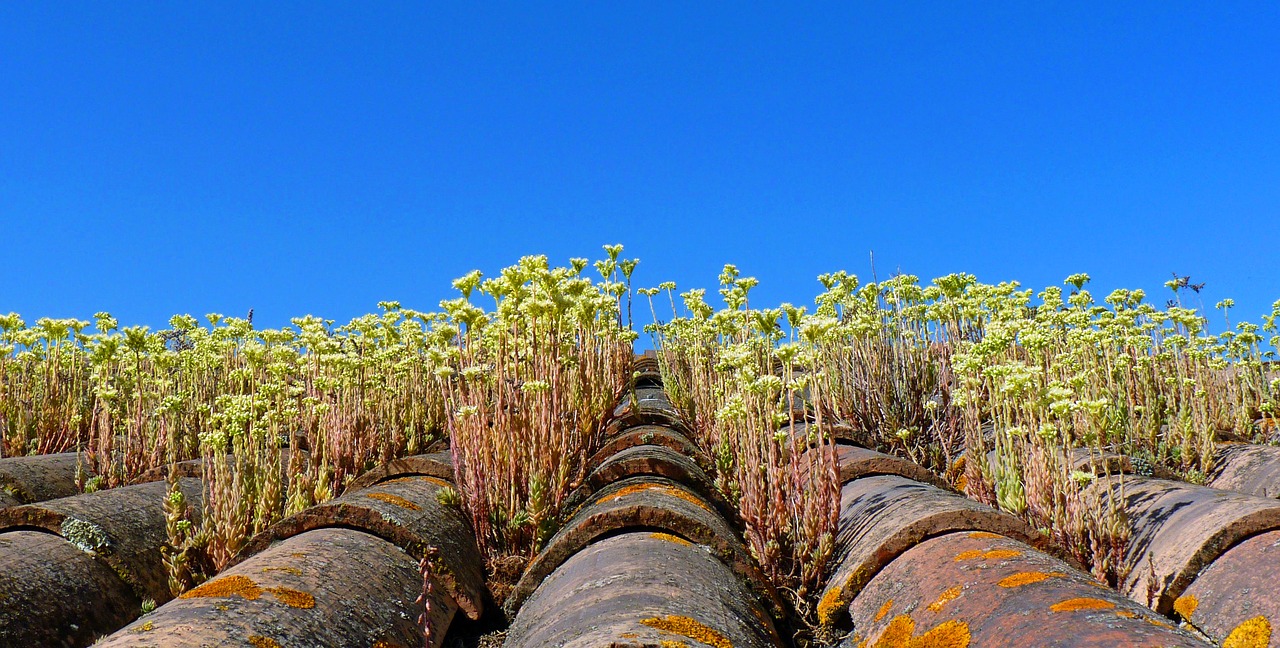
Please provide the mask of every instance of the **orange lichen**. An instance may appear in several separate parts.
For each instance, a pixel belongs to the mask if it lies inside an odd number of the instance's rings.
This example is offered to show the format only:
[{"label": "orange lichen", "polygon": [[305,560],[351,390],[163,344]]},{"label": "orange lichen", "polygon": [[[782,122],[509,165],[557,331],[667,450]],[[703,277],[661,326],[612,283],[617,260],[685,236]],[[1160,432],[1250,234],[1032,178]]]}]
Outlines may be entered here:
[{"label": "orange lichen", "polygon": [[1001,559],[1012,558],[1023,554],[1021,551],[1009,549],[994,549],[989,551],[975,550],[969,550],[957,554],[953,561],[958,562],[979,558],[986,559]]},{"label": "orange lichen", "polygon": [[874,648],[967,648],[971,640],[971,636],[967,623],[956,620],[949,620],[935,627],[918,637],[912,637],[916,625],[909,615],[897,615],[874,644]]},{"label": "orange lichen", "polygon": [[240,575],[233,575],[209,581],[181,595],[183,599],[210,597],[218,598],[239,595],[248,600],[256,600],[261,594],[262,590],[254,581],[247,577]]},{"label": "orange lichen", "polygon": [[1170,630],[1177,630],[1174,626],[1170,624],[1160,620],[1152,618],[1144,618],[1147,622],[1158,627]]},{"label": "orange lichen", "polygon": [[303,609],[311,609],[315,607],[315,599],[311,594],[290,588],[280,587],[269,587],[264,590],[274,595],[277,600],[291,607]]},{"label": "orange lichen", "polygon": [[910,648],[967,648],[971,640],[971,635],[966,622],[955,620],[949,620],[937,626],[919,637],[912,639],[909,645]]},{"label": "orange lichen", "polygon": [[303,552],[294,552],[290,554],[293,557],[300,558],[304,558],[307,554]]},{"label": "orange lichen", "polygon": [[683,641],[664,640],[660,642],[661,648],[690,648],[688,644]]},{"label": "orange lichen", "polygon": [[968,538],[979,539],[1001,539],[1005,537],[995,533],[984,531],[975,531],[968,534]]},{"label": "orange lichen", "polygon": [[996,559],[996,560],[1016,557],[1022,555],[1021,551],[1009,549],[994,549],[996,550],[987,551],[983,556],[984,559]]},{"label": "orange lichen", "polygon": [[882,606],[878,611],[876,615],[874,620],[878,622],[882,620],[890,611],[894,602],[893,599],[888,599]]},{"label": "orange lichen", "polygon": [[1065,600],[1050,606],[1051,611],[1056,612],[1067,612],[1083,610],[1096,610],[1115,609],[1115,603],[1101,599],[1086,597],[1078,597]]},{"label": "orange lichen", "polygon": [[910,616],[903,614],[894,617],[876,642],[873,644],[874,648],[889,648],[909,646],[912,636],[915,631],[915,622]]},{"label": "orange lichen", "polygon": [[1198,607],[1198,599],[1193,595],[1184,595],[1175,600],[1173,607],[1175,611],[1185,619],[1189,621],[1196,608]]},{"label": "orange lichen", "polygon": [[670,485],[647,482],[646,483],[632,484],[624,487],[613,493],[611,497],[617,498],[644,491],[657,491],[688,502],[704,510],[715,513],[713,509],[704,501],[696,496],[682,489]]},{"label": "orange lichen", "polygon": [[728,638],[711,628],[691,618],[677,615],[668,615],[662,618],[656,617],[644,619],[640,622],[649,627],[684,636],[717,648],[733,648]]},{"label": "orange lichen", "polygon": [[962,594],[962,587],[957,585],[949,588],[940,594],[937,600],[927,606],[928,610],[934,612],[940,612],[944,605],[957,598]]},{"label": "orange lichen", "polygon": [[1029,584],[1040,582],[1053,577],[1060,577],[1066,575],[1061,572],[1049,572],[1032,571],[1017,573],[998,581],[997,585],[1004,588],[1014,588]]},{"label": "orange lichen", "polygon": [[248,643],[254,648],[282,648],[281,644],[280,644],[271,638],[259,635],[253,635],[248,638]]},{"label": "orange lichen", "polygon": [[1131,619],[1135,618],[1139,615],[1131,611],[1127,610],[1119,610],[1115,612],[1117,616],[1122,618]]},{"label": "orange lichen", "polygon": [[1272,626],[1266,617],[1261,615],[1249,619],[1239,624],[1231,631],[1222,644],[1222,648],[1264,648],[1269,645],[1272,633]]},{"label": "orange lichen", "polygon": [[849,584],[852,579],[852,575],[842,587],[830,587],[824,594],[817,606],[817,611],[819,620],[822,625],[831,625],[837,613],[842,606],[842,601],[843,595]]},{"label": "orange lichen", "polygon": [[264,567],[262,570],[263,573],[277,572],[288,573],[294,575],[301,575],[301,569],[294,567],[283,567],[273,566],[271,567]]},{"label": "orange lichen", "polygon": [[683,538],[669,533],[659,532],[655,532],[650,535],[653,538],[686,546],[691,546],[693,543]]},{"label": "orange lichen", "polygon": [[429,476],[421,476],[421,480],[441,487],[450,488],[454,486],[451,482],[437,477]]},{"label": "orange lichen", "polygon": [[404,508],[410,510],[417,511],[421,510],[421,507],[401,497],[395,495],[384,493],[375,493],[365,493],[366,497]]}]

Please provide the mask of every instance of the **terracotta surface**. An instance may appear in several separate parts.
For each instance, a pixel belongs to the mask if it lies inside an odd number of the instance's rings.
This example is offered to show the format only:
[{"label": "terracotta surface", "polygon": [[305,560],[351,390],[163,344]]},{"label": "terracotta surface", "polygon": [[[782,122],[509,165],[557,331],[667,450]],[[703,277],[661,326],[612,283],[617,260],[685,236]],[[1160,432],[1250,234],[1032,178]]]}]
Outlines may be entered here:
[{"label": "terracotta surface", "polygon": [[1211,487],[1237,491],[1261,497],[1272,498],[1280,498],[1280,447],[1245,444],[1222,444],[1217,450],[1214,461],[1214,468],[1205,484]]},{"label": "terracotta surface", "polygon": [[939,488],[894,475],[860,478],[843,486],[839,527],[834,558],[835,570],[821,596],[820,619],[825,625],[842,626],[844,613],[853,598],[871,578],[898,556],[926,538],[954,531],[987,531],[1029,542],[1034,534],[1021,520]]},{"label": "terracotta surface", "polygon": [[394,460],[365,472],[347,485],[346,491],[354,491],[369,487],[381,482],[403,476],[430,476],[452,482],[455,478],[452,453],[448,451],[427,454],[415,455]]},{"label": "terracotta surface", "polygon": [[[114,634],[99,647],[154,647],[177,648],[215,646],[343,646],[417,647],[423,645],[417,619],[423,608],[414,602],[423,588],[417,561],[392,544],[365,533],[346,529],[323,529],[290,538],[219,575]],[[434,646],[439,646],[456,609],[451,598],[438,591],[431,599],[433,627],[439,628]]]},{"label": "terracotta surface", "polygon": [[628,448],[643,445],[655,445],[667,447],[683,455],[695,458],[695,462],[705,461],[700,452],[689,438],[681,433],[663,426],[649,425],[643,425],[616,431],[614,435],[608,438],[586,463],[587,466],[598,466],[617,453]]},{"label": "terracotta surface", "polygon": [[441,561],[440,578],[444,587],[470,619],[478,619],[483,612],[487,595],[481,556],[467,521],[459,508],[442,505],[437,498],[437,492],[450,485],[436,477],[416,476],[396,478],[366,489],[348,493],[285,519],[250,540],[237,559],[242,561],[266,549],[275,542],[320,528],[343,527],[360,530],[394,543],[417,561],[431,547],[438,549]]},{"label": "terracotta surface", "polygon": [[[167,572],[163,564],[160,548],[167,539],[163,506],[169,487],[166,482],[152,482],[0,510],[0,531],[18,528],[37,528],[64,537],[68,542],[93,556],[126,581],[139,599],[150,598],[160,603],[170,599]],[[179,481],[180,488],[197,513],[202,507],[204,486],[200,480],[186,478]]]},{"label": "terracotta surface", "polygon": [[1280,531],[1271,531],[1250,538],[1234,546],[1201,572],[1195,580],[1174,602],[1175,613],[1186,619],[1215,641],[1226,643],[1228,638],[1252,626],[1270,628],[1270,640],[1263,645],[1274,647],[1280,646]]},{"label": "terracotta surface", "polygon": [[633,477],[654,476],[670,479],[694,490],[704,499],[714,505],[721,515],[727,518],[733,516],[733,509],[716,490],[711,480],[692,459],[667,447],[651,445],[640,445],[621,450],[597,466],[588,476],[584,484],[571,498],[572,505],[570,509],[575,508],[601,489],[613,483]]},{"label": "terracotta surface", "polygon": [[76,647],[89,645],[98,637],[112,632],[139,616],[141,600],[127,584],[115,574],[111,568],[57,535],[35,531],[12,531],[0,534],[0,646],[51,647]]},{"label": "terracotta surface", "polygon": [[1090,489],[1107,489],[1120,498],[1133,526],[1133,536],[1125,556],[1126,566],[1131,572],[1119,589],[1129,597],[1164,614],[1170,614],[1175,599],[1182,594],[1199,572],[1235,544],[1255,534],[1280,528],[1280,501],[1178,482],[1134,476],[1118,477],[1098,479]]},{"label": "terracotta surface", "polygon": [[12,505],[33,503],[81,494],[75,480],[78,463],[89,477],[92,473],[75,452],[55,454],[4,458],[0,460],[0,507]]},{"label": "terracotta surface", "polygon": [[637,531],[603,539],[577,552],[546,578],[516,616],[505,644],[507,648],[570,648],[688,646],[723,648],[762,648],[782,645],[767,614],[755,601],[753,595],[725,565],[700,546],[660,532]]},{"label": "terracotta surface", "polygon": [[504,605],[512,616],[546,577],[575,554],[591,543],[611,534],[631,529],[649,529],[673,535],[706,547],[761,596],[774,611],[781,609],[776,594],[769,589],[736,533],[713,506],[695,492],[675,482],[657,477],[640,477],[617,482],[602,490],[571,517],[529,566]]},{"label": "terracotta surface", "polygon": [[842,485],[860,478],[879,475],[896,475],[915,481],[930,484],[945,490],[951,490],[945,481],[916,463],[887,454],[853,445],[838,442],[836,449],[840,481]]},{"label": "terracotta surface", "polygon": [[850,607],[850,616],[858,634],[846,640],[842,646],[932,646],[1106,648],[1119,647],[1203,647],[1209,645],[1172,626],[1169,620],[1101,585],[1068,564],[1014,540],[984,532],[958,532],[926,540],[896,558],[865,586]]}]

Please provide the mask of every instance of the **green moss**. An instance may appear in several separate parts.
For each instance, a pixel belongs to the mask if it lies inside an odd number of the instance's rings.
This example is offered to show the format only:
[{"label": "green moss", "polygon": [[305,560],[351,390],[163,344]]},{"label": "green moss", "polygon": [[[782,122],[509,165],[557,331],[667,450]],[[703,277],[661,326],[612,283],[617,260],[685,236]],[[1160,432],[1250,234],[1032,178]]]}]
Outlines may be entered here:
[{"label": "green moss", "polygon": [[62,522],[60,533],[63,538],[81,550],[90,553],[94,553],[109,547],[109,540],[103,529],[97,525],[87,521],[72,517],[68,517]]}]

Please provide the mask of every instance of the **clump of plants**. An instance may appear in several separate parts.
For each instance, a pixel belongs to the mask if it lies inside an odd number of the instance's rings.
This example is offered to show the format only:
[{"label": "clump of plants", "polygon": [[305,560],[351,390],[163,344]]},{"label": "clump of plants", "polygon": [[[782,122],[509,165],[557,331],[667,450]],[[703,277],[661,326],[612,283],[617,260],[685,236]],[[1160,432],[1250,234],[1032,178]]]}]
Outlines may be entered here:
[{"label": "clump of plants", "polygon": [[[795,620],[807,638],[822,634],[815,609],[819,591],[827,579],[839,515],[839,488],[834,443],[820,412],[812,421],[804,413],[804,399],[823,384],[815,362],[828,340],[828,328],[821,318],[806,317],[799,308],[753,309],[748,304],[749,291],[758,283],[729,265],[720,277],[724,308],[717,311],[705,303],[702,290],[681,294],[687,314],[653,326],[664,383],[680,413],[693,424],[694,440],[711,458],[717,487],[736,505],[748,548],[773,586],[782,592],[797,613]],[[639,291],[651,299],[665,289],[674,306],[674,285],[665,284],[659,288]]]},{"label": "clump of plants", "polygon": [[[492,593],[501,601],[537,551],[562,524],[566,498],[586,475],[585,459],[598,448],[603,427],[630,372],[635,334],[622,316],[622,298],[630,293],[629,283],[636,261],[620,259],[621,246],[606,246],[607,258],[593,264],[600,278],[595,282],[583,275],[588,265],[587,259],[573,259],[569,267],[551,268],[545,256],[526,257],[489,280],[474,271],[454,282],[463,296],[440,304],[449,318],[442,329],[453,341],[442,350],[437,372],[448,394],[448,425],[461,504],[469,517],[488,566]],[[492,310],[486,310],[473,300],[482,296],[492,300]]]}]

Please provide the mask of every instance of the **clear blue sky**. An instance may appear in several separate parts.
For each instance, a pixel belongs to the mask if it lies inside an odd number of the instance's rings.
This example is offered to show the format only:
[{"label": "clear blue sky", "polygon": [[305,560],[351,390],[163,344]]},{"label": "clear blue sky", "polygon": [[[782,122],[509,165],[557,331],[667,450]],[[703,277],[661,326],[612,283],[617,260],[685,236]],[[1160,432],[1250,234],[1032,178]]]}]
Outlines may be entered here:
[{"label": "clear blue sky", "polygon": [[719,267],[729,261],[762,280],[757,303],[809,300],[819,273],[843,268],[867,276],[871,250],[881,277],[898,269],[927,278],[959,270],[1039,288],[1080,270],[1093,274],[1095,290],[1143,286],[1161,302],[1172,271],[1206,282],[1205,305],[1232,295],[1237,316],[1257,319],[1280,293],[1280,3],[1055,3],[834,3],[818,6],[681,3],[516,3],[475,8],[478,3],[6,3],[0,6],[0,309],[33,318],[111,311],[123,322],[162,326],[171,313],[255,313],[258,324],[276,326],[306,312],[344,320],[391,298],[425,311],[451,295],[450,280],[476,267],[490,273],[526,254],[599,257],[601,244],[620,242],[641,259],[637,283],[714,287]]}]

